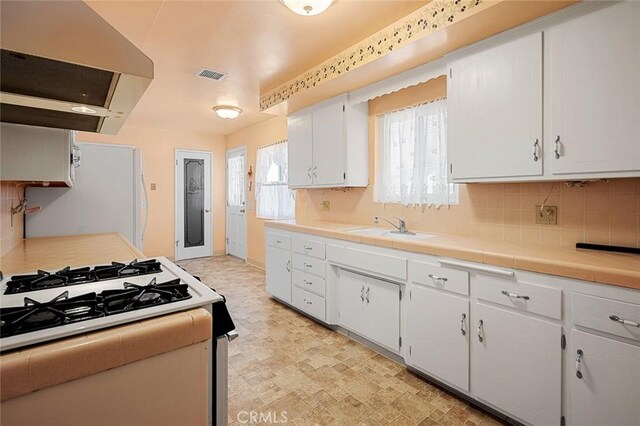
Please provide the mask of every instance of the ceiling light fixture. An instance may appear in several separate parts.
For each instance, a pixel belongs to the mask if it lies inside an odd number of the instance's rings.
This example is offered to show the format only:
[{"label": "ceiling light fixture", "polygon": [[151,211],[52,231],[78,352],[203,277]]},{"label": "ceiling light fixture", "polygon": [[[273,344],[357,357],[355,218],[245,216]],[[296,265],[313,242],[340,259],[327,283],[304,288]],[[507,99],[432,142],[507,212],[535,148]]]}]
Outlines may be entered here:
[{"label": "ceiling light fixture", "polygon": [[97,110],[83,106],[74,106],[76,107],[71,107],[71,110],[78,113],[87,114],[97,114]]},{"label": "ceiling light fixture", "polygon": [[301,15],[306,16],[310,16],[317,15],[323,12],[329,8],[334,0],[280,0],[286,7],[295,13]]},{"label": "ceiling light fixture", "polygon": [[220,118],[225,119],[234,119],[238,117],[243,110],[237,107],[222,105],[219,105],[212,108]]}]

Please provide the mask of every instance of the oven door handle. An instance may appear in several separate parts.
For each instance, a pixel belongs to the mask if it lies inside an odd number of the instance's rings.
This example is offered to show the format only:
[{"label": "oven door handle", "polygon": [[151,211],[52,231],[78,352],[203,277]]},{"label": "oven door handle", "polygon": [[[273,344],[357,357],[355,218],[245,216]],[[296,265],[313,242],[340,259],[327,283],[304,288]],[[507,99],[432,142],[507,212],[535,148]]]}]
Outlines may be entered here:
[{"label": "oven door handle", "polygon": [[238,331],[232,330],[225,334],[229,342],[233,341],[234,340],[239,337]]}]

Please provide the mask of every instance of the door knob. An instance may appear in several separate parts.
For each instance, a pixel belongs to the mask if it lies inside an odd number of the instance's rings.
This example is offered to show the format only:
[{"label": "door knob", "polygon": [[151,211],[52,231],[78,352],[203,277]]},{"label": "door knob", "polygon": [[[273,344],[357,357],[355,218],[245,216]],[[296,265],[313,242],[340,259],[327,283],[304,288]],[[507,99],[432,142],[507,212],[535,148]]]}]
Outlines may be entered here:
[{"label": "door knob", "polygon": [[208,213],[210,212],[210,209],[205,209],[205,212]]},{"label": "door knob", "polygon": [[240,212],[241,213],[245,213],[245,209],[241,209]]}]

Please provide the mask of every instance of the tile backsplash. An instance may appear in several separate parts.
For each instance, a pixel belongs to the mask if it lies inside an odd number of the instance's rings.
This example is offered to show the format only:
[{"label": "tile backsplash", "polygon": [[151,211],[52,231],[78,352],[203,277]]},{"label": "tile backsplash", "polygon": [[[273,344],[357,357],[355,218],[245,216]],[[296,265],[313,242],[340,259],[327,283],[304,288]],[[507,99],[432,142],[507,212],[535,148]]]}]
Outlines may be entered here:
[{"label": "tile backsplash", "polygon": [[[417,207],[373,202],[373,187],[351,189],[345,192],[338,190],[299,190],[297,198],[301,208],[298,209],[299,219],[321,220],[368,225],[372,224],[373,216],[398,216],[406,219],[409,228],[422,231],[474,236],[507,241],[558,246],[574,246],[576,242],[585,242],[640,247],[640,178],[590,182],[583,187],[571,187],[562,182],[491,184],[469,184],[460,186],[460,203],[454,206],[432,207]],[[546,200],[545,205],[558,206],[558,225],[539,225],[535,223],[535,205],[541,204]],[[322,201],[330,201],[331,211],[322,211]]]},{"label": "tile backsplash", "polygon": [[16,187],[16,182],[2,181],[0,184],[0,218],[1,222],[0,229],[0,256],[3,256],[14,248],[22,241],[23,234],[24,214],[13,215],[13,224],[12,225],[11,210],[12,206],[17,205],[20,199],[24,197],[24,187]]}]

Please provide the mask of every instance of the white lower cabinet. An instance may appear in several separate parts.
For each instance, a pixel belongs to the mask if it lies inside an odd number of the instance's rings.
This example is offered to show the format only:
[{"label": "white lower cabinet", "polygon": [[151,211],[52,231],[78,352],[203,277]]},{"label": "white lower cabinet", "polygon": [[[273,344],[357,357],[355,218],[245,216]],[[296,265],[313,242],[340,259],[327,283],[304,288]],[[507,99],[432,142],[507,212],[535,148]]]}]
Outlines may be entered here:
[{"label": "white lower cabinet", "polygon": [[347,271],[341,270],[339,274],[338,289],[339,324],[353,332],[395,352],[399,352],[400,346],[400,285]]},{"label": "white lower cabinet", "polygon": [[572,334],[572,349],[569,355],[576,360],[571,386],[573,416],[571,424],[583,426],[598,426],[602,425],[623,426],[640,426],[640,347],[588,333],[574,330]]},{"label": "white lower cabinet", "polygon": [[562,353],[561,344],[562,330],[560,325],[514,312],[477,303],[473,322],[475,326],[474,335],[475,342],[472,348],[472,390],[480,399],[496,406],[530,424],[547,426],[560,423],[561,415],[561,390]]},{"label": "white lower cabinet", "polygon": [[469,302],[467,298],[462,297],[421,286],[412,286],[409,290],[409,299],[407,303],[407,314],[406,341],[409,347],[407,363],[421,371],[434,376],[466,391],[469,389]]},{"label": "white lower cabinet", "polygon": [[311,293],[296,286],[292,287],[292,304],[297,308],[323,321],[326,319],[325,306],[325,299],[315,294]]},{"label": "white lower cabinet", "polygon": [[268,246],[266,250],[266,288],[268,293],[286,302],[291,303],[292,295],[292,272],[291,252],[284,249]]}]

